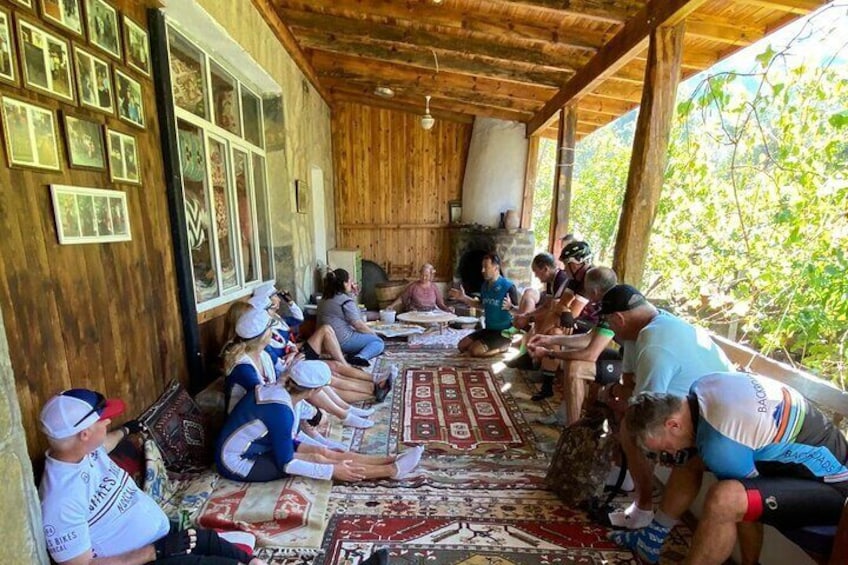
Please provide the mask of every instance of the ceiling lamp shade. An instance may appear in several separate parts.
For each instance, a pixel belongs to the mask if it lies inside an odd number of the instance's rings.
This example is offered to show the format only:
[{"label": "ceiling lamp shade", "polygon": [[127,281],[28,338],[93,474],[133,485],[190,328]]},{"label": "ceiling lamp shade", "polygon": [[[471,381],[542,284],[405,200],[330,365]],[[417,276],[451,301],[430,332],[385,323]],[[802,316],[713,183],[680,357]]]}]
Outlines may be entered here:
[{"label": "ceiling lamp shade", "polygon": [[391,87],[385,86],[380,85],[375,88],[374,94],[383,98],[390,98],[394,97],[395,93]]},{"label": "ceiling lamp shade", "polygon": [[420,120],[421,126],[424,130],[428,130],[432,129],[435,123],[434,117],[430,114],[429,103],[431,96],[425,96],[426,101],[425,114],[421,116]]}]

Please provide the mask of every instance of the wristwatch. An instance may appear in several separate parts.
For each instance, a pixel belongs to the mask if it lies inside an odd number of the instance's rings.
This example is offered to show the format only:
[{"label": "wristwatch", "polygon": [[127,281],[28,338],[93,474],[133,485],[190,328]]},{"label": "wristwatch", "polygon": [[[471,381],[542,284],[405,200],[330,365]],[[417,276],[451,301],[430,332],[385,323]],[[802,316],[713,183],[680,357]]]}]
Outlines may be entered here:
[{"label": "wristwatch", "polygon": [[555,357],[554,352],[553,350],[549,350],[547,353],[547,358],[552,359],[556,358]]}]

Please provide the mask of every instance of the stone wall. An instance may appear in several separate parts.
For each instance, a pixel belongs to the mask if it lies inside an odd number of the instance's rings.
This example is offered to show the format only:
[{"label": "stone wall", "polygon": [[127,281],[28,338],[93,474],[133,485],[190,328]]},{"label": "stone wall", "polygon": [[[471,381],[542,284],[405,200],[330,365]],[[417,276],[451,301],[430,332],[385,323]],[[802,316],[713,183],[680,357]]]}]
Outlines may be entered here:
[{"label": "stone wall", "polygon": [[39,500],[33,480],[33,471],[27,450],[6,336],[2,313],[0,311],[0,455],[0,478],[0,507],[3,511],[0,515],[0,529],[3,533],[3,542],[0,546],[0,563],[7,564],[18,563],[48,564],[48,560],[43,540]]},{"label": "stone wall", "polygon": [[501,269],[504,276],[520,287],[531,285],[532,273],[530,266],[535,253],[535,243],[533,231],[498,229],[475,225],[462,227],[455,230],[452,235],[452,243],[453,271],[454,279],[462,279],[460,268],[466,254],[481,251],[485,253],[494,252],[500,256],[502,261]]}]

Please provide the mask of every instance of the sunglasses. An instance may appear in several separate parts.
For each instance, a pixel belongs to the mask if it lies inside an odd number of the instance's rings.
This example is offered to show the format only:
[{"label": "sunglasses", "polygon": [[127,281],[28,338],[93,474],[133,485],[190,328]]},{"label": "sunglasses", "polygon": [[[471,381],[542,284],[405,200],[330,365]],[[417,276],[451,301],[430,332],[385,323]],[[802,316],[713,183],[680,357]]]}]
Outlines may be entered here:
[{"label": "sunglasses", "polygon": [[687,448],[671,453],[664,451],[658,453],[652,452],[646,452],[645,455],[649,460],[658,462],[661,465],[670,467],[671,466],[684,466],[693,456],[697,455],[697,448]]},{"label": "sunglasses", "polygon": [[100,413],[105,407],[107,403],[107,399],[102,395],[98,393],[97,396],[97,402],[93,408],[73,424],[72,427],[76,427],[78,425],[91,415],[94,413]]}]

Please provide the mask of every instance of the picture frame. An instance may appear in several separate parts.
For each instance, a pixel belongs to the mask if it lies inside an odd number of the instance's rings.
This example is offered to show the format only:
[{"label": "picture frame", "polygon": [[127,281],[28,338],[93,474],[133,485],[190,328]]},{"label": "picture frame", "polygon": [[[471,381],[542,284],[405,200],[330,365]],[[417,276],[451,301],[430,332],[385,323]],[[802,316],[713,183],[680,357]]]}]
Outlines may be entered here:
[{"label": "picture frame", "polygon": [[121,61],[121,39],[119,31],[117,10],[104,0],[85,0],[86,21],[88,32],[89,44],[95,46],[116,59]]},{"label": "picture frame", "polygon": [[125,53],[125,59],[128,66],[147,77],[151,75],[150,64],[150,54],[149,37],[147,31],[140,25],[125,15],[123,17],[123,41]]},{"label": "picture frame", "polygon": [[309,189],[307,183],[302,180],[295,180],[295,195],[296,209],[297,213],[308,214],[309,202]]},{"label": "picture frame", "polygon": [[141,184],[138,160],[137,142],[134,136],[107,128],[107,151],[109,164],[110,178],[113,182],[122,182],[134,184]]},{"label": "picture frame", "polygon": [[144,110],[141,83],[118,69],[114,67],[115,103],[118,117],[122,120],[143,130],[145,126]]},{"label": "picture frame", "polygon": [[102,112],[110,115],[114,115],[114,95],[111,68],[109,62],[79,47],[74,44],[74,58],[78,90],[79,102],[81,106]]},{"label": "picture frame", "polygon": [[462,205],[461,201],[448,201],[449,213],[449,224],[460,224],[462,221]]},{"label": "picture frame", "polygon": [[30,10],[34,10],[32,0],[11,0],[12,3],[19,6],[30,9]]},{"label": "picture frame", "polygon": [[106,165],[102,124],[63,112],[65,136],[68,156],[68,163],[71,168],[106,171]]},{"label": "picture frame", "polygon": [[2,120],[6,150],[9,166],[16,166],[57,171],[62,169],[59,154],[55,115],[53,110],[3,95],[0,101],[2,108]]},{"label": "picture frame", "polygon": [[63,245],[128,241],[132,240],[127,199],[127,194],[121,191],[53,184],[50,187],[56,227],[59,243]]},{"label": "picture frame", "polygon": [[10,12],[4,8],[0,8],[0,80],[14,85],[18,85],[17,64],[17,59]]},{"label": "picture frame", "polygon": [[44,20],[79,37],[84,37],[82,14],[80,0],[39,0],[41,13]]},{"label": "picture frame", "polygon": [[24,86],[49,95],[66,102],[75,103],[75,96],[70,44],[67,40],[44,29],[25,19],[17,18],[19,45],[21,53],[22,81]]}]

